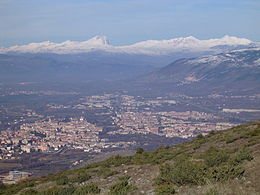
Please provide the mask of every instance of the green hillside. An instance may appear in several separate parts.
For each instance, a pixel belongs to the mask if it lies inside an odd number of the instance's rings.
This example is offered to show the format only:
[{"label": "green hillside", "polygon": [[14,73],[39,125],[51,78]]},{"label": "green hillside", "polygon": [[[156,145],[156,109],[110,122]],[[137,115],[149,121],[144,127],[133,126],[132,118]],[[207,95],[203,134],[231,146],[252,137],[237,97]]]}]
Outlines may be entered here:
[{"label": "green hillside", "polygon": [[243,194],[260,194],[260,121],[234,127],[227,130],[214,133],[213,132],[206,136],[199,135],[195,140],[174,146],[168,147],[163,147],[151,152],[146,152],[139,148],[135,155],[126,157],[116,156],[110,158],[104,161],[91,164],[81,168],[60,172],[56,174],[51,174],[40,178],[23,181],[16,185],[6,186],[1,185],[0,195],[8,195],[18,194],[25,195],[31,195],[35,194],[46,195],[67,195],[71,194],[75,195],[96,194],[121,195],[128,194],[156,194],[161,195],[174,194],[200,195]]}]

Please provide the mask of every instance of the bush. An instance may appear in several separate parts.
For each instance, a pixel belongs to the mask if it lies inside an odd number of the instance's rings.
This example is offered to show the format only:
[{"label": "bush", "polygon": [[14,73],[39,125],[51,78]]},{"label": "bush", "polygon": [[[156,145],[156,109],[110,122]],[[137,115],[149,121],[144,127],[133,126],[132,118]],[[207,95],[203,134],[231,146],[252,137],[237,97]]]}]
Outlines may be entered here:
[{"label": "bush", "polygon": [[85,185],[81,187],[77,188],[73,194],[74,195],[78,195],[93,194],[99,194],[101,190],[100,189],[96,184],[88,184],[90,185]]},{"label": "bush", "polygon": [[232,135],[227,135],[225,138],[225,140],[227,144],[230,143],[231,143],[239,139],[239,137],[231,136]]},{"label": "bush", "polygon": [[103,163],[99,165],[109,167],[114,165],[115,166],[119,166],[123,164],[127,164],[131,162],[130,158],[132,157],[121,157],[120,155],[116,155],[116,156],[110,158],[103,162],[100,163]]},{"label": "bush", "polygon": [[253,137],[249,139],[247,144],[245,145],[248,147],[258,144],[260,139],[260,136],[255,136],[257,137]]},{"label": "bush", "polygon": [[19,194],[22,195],[35,195],[39,194],[38,191],[37,191],[33,189],[28,189]]},{"label": "bush", "polygon": [[214,136],[216,133],[216,131],[212,131],[214,130],[210,131],[208,135],[206,136],[210,137]]},{"label": "bush", "polygon": [[105,179],[118,173],[118,172],[106,167],[103,167],[97,172]]},{"label": "bush", "polygon": [[72,187],[68,187],[66,188],[58,186],[54,186],[56,187],[53,187],[38,194],[43,195],[72,195],[75,189]]},{"label": "bush", "polygon": [[128,181],[131,178],[128,176],[123,176],[125,177],[120,177],[118,182],[114,184],[111,186],[110,186],[109,190],[110,190],[109,194],[112,195],[125,195],[129,192],[134,190],[134,187],[131,185],[130,185]]},{"label": "bush", "polygon": [[12,185],[9,186],[5,188],[0,191],[0,194],[2,193],[1,191],[4,191],[4,193],[2,194],[6,195],[10,195],[8,194],[12,195],[17,193],[23,189],[25,188],[32,187],[35,185],[35,181],[28,179],[29,180],[22,181],[16,184]]},{"label": "bush", "polygon": [[218,166],[224,163],[229,159],[229,155],[227,154],[228,153],[222,150],[218,150],[214,147],[210,147],[207,151],[206,150],[203,156],[203,160],[204,158],[205,164],[209,167],[211,167]]},{"label": "bush", "polygon": [[195,138],[199,139],[203,139],[205,137],[201,134],[200,134]]},{"label": "bush", "polygon": [[203,167],[200,165],[191,162],[187,160],[180,162],[174,164],[176,165],[172,166],[168,165],[169,164],[163,165],[160,169],[160,175],[157,179],[156,183],[160,185],[163,184],[167,183],[171,183],[179,186],[184,185],[200,185],[205,183],[203,172]]},{"label": "bush", "polygon": [[229,164],[236,165],[237,165],[241,163],[246,160],[249,161],[253,160],[253,157],[245,150],[243,149],[239,151],[235,156],[231,158],[229,162],[231,163]]},{"label": "bush", "polygon": [[65,185],[69,183],[69,180],[67,176],[60,176],[56,181],[57,185]]},{"label": "bush", "polygon": [[219,195],[219,193],[216,189],[212,188],[206,192],[205,195]]},{"label": "bush", "polygon": [[237,178],[241,178],[243,175],[245,171],[244,169],[238,166],[231,166],[227,165],[229,166],[215,167],[211,168],[207,171],[207,175],[208,179],[214,182],[220,182],[227,181],[231,179]]},{"label": "bush", "polygon": [[142,154],[144,151],[144,149],[139,147],[139,148],[136,149],[136,154]]},{"label": "bush", "polygon": [[200,134],[196,137],[198,138],[194,141],[193,148],[195,150],[200,148],[202,144],[204,144],[206,141],[205,137],[201,134]]},{"label": "bush", "polygon": [[6,187],[0,179],[0,190],[3,189],[7,188]]},{"label": "bush", "polygon": [[158,186],[157,186],[155,190],[156,194],[157,195],[170,195],[175,193],[175,189],[174,189],[173,185],[167,184],[162,184]]},{"label": "bush", "polygon": [[82,173],[78,173],[78,175],[74,176],[69,180],[74,183],[74,182],[81,183],[86,181],[90,179],[92,177],[90,175],[85,172],[80,172]]}]

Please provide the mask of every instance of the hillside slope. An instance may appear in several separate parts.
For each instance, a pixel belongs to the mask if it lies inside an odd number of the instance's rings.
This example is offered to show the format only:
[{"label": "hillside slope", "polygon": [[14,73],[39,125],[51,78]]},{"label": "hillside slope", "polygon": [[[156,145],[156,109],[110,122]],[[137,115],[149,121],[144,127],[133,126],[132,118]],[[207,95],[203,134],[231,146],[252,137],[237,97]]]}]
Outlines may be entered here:
[{"label": "hillside slope", "polygon": [[139,148],[133,156],[124,157],[116,156],[101,162],[90,164],[78,169],[64,171],[39,178],[28,180],[12,186],[7,186],[0,191],[1,195],[14,194],[28,195],[33,194],[49,195],[70,194],[76,195],[85,194],[111,194],[115,195],[132,194],[196,194],[214,195],[219,194],[260,194],[260,185],[259,181],[260,175],[260,121],[242,125],[226,130],[218,132],[213,132],[206,136],[199,135],[195,140],[174,146],[168,146],[162,147],[155,151],[150,152],[146,152]]}]

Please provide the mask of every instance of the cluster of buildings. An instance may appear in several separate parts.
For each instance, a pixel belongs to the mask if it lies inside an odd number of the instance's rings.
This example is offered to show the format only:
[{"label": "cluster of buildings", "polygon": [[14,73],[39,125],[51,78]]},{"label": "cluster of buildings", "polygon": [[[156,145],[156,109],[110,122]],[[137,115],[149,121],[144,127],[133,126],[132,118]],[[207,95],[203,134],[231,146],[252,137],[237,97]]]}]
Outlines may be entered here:
[{"label": "cluster of buildings", "polygon": [[135,142],[109,142],[108,140],[99,138],[99,134],[103,129],[94,125],[88,122],[82,118],[76,119],[71,118],[69,121],[53,120],[38,121],[33,123],[28,124],[24,124],[20,126],[20,130],[16,131],[7,130],[0,132],[0,159],[15,159],[18,154],[36,152],[58,152],[65,148],[74,149],[78,149],[82,150],[86,152],[93,152],[97,153],[102,151],[102,149],[121,147],[120,148],[128,147],[135,144]]},{"label": "cluster of buildings", "polygon": [[117,113],[116,117],[113,117],[115,124],[121,128],[118,130],[109,132],[109,134],[146,134],[151,133],[156,134],[162,136],[171,137],[175,137],[188,138],[197,136],[199,133],[206,134],[211,131],[215,131],[222,130],[235,126],[235,124],[226,122],[215,122],[213,121],[219,119],[218,117],[213,115],[202,112],[193,111],[177,112],[174,111],[170,112],[129,112]]},{"label": "cluster of buildings", "polygon": [[[106,133],[111,135],[138,134],[154,134],[162,136],[188,138],[196,136],[200,133],[205,134],[211,131],[221,130],[229,128],[236,124],[226,122],[221,118],[209,113],[194,111],[185,111],[181,112],[173,111],[165,111],[165,108],[173,108],[178,102],[173,99],[159,97],[152,99],[145,99],[139,96],[133,96],[118,94],[105,94],[103,95],[89,96],[80,98],[75,104],[67,105],[59,105],[51,104],[45,105],[51,109],[70,109],[82,111],[90,109],[95,111],[95,109],[102,109],[101,114],[106,114],[117,128]],[[99,127],[87,121],[82,118],[71,118],[68,120],[55,119],[51,120],[39,120],[33,123],[26,123],[20,126],[19,131],[6,130],[0,132],[0,159],[9,159],[16,158],[17,154],[36,152],[58,152],[65,148],[82,150],[86,152],[92,152],[96,153],[100,152],[104,149],[115,148],[124,148],[137,144],[133,141],[125,142],[111,142],[107,139],[101,139],[99,134],[103,131],[103,127]],[[38,115],[32,111],[28,111],[29,115]]]},{"label": "cluster of buildings", "polygon": [[118,130],[109,132],[109,134],[146,134],[151,133],[158,134],[158,130],[160,125],[156,116],[149,112],[140,113],[136,112],[124,112],[122,113],[117,113],[116,117],[113,117],[114,121],[114,122],[120,129]]}]

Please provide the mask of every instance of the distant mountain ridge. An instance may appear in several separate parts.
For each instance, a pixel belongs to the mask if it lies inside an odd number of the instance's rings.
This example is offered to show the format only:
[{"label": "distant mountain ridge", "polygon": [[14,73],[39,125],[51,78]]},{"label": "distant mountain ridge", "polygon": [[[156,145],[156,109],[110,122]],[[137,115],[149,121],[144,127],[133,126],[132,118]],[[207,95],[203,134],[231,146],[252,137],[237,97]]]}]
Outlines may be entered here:
[{"label": "distant mountain ridge", "polygon": [[225,91],[234,89],[242,91],[245,90],[252,90],[259,94],[260,88],[260,48],[252,48],[250,49],[244,49],[231,51],[229,52],[212,55],[207,55],[199,57],[179,59],[165,67],[143,76],[136,80],[137,83],[145,85],[152,85],[171,86],[172,89],[177,88],[180,90],[197,90],[198,92],[207,91],[211,91],[217,89],[221,91]]},{"label": "distant mountain ridge", "polygon": [[67,54],[72,54],[87,53],[95,51],[100,51],[114,53],[138,54],[153,55],[166,55],[177,52],[195,52],[216,51],[228,49],[232,49],[244,47],[246,48],[250,47],[254,47],[258,44],[244,38],[240,38],[226,35],[224,37],[216,39],[200,40],[192,36],[187,37],[175,38],[168,40],[149,40],[136,43],[131,45],[123,46],[114,46],[110,45],[107,36],[96,36],[86,41],[79,42],[77,41],[67,41],[60,43],[56,43],[48,41],[37,43],[32,43],[25,45],[17,46],[13,46],[6,48],[0,48],[0,53],[44,53]]}]

